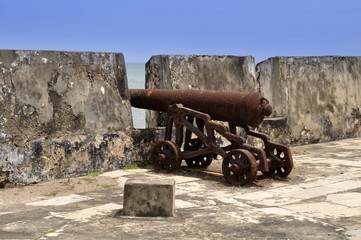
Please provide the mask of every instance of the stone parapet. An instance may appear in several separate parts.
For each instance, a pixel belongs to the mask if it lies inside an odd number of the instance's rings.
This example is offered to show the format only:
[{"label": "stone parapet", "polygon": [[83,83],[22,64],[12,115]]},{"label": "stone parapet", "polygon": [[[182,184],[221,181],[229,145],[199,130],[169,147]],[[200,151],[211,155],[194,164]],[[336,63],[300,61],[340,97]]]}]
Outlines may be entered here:
[{"label": "stone parapet", "polygon": [[[133,129],[124,56],[120,53],[64,52],[50,51],[0,50],[0,188],[9,185],[25,184],[58,178],[77,176],[94,171],[104,171],[116,169],[137,161],[147,161],[153,144],[163,138],[165,132],[163,128]],[[152,57],[146,65],[146,87],[158,89],[190,89],[247,92],[260,90],[273,106],[273,114],[256,129],[269,135],[272,141],[295,145],[323,142],[344,138],[361,136],[361,114],[360,110],[361,98],[361,57],[275,57],[266,60],[255,66],[254,57],[187,55],[158,55]],[[150,128],[162,125],[164,115],[149,111],[147,115],[147,124]]]},{"label": "stone parapet", "polygon": [[123,132],[115,134],[91,134],[85,135],[77,134],[65,135],[60,137],[48,139],[44,138],[33,140],[20,147],[16,147],[3,144],[0,149],[0,188],[8,185],[29,184],[47,180],[85,175],[85,174],[96,171],[100,172],[122,168],[134,161],[134,155],[132,150],[133,140],[130,135]]},{"label": "stone parapet", "polygon": [[103,172],[122,168],[127,165],[136,164],[142,164],[149,160],[149,154],[155,142],[160,141],[159,137],[163,137],[164,133],[164,129],[134,129],[126,132],[120,131],[111,133],[97,134],[80,134],[74,133],[52,138],[45,137],[37,139],[24,143],[18,143],[18,146],[3,143],[0,147],[0,188],[8,186],[30,184],[52,179],[65,178],[85,175],[92,172]]},{"label": "stone parapet", "polygon": [[259,90],[263,92],[265,97],[269,99],[274,111],[271,119],[265,121],[261,127],[262,131],[266,131],[273,138],[280,142],[291,144],[305,144],[328,141],[351,137],[357,137],[361,136],[361,114],[360,110],[361,98],[361,57],[323,56],[325,57],[276,57],[265,60],[257,65],[257,80],[259,84]]},{"label": "stone parapet", "polygon": [[0,104],[2,108],[0,118],[0,131],[10,135],[14,138],[26,135],[26,139],[36,139],[40,136],[57,136],[73,132],[94,133],[123,130],[132,127],[132,121],[129,101],[126,72],[123,54],[117,53],[69,52],[12,50],[0,50],[0,86],[2,90],[0,94]]},{"label": "stone parapet", "polygon": [[132,128],[132,118],[129,100],[126,71],[123,53],[71,52],[47,51],[13,50],[0,50],[0,187],[9,184],[25,184],[50,179],[82,175],[92,171],[102,171],[116,169],[132,161],[132,153],[131,148],[133,140],[129,133]]}]

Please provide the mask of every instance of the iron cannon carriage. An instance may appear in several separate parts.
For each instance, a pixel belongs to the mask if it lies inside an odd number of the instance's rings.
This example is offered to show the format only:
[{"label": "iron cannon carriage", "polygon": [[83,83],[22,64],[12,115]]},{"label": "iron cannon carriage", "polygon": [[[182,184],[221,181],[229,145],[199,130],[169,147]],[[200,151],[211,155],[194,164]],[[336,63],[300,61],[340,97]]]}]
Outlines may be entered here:
[{"label": "iron cannon carriage", "polygon": [[[272,113],[272,108],[267,100],[258,92],[247,93],[231,92],[205,91],[186,90],[130,89],[131,105],[135,107],[164,112],[168,113],[164,140],[157,143],[151,152],[151,161],[156,170],[174,171],[181,167],[182,159],[190,167],[207,168],[217,156],[222,156],[222,172],[227,182],[236,185],[243,185],[254,181],[259,170],[266,175],[275,175],[284,178],[289,175],[293,167],[293,162],[290,150],[287,146],[271,142],[267,135],[254,131],[253,128],[258,126],[264,118]],[[237,133],[237,129],[243,129],[247,135],[263,140],[263,148],[254,147],[246,143],[246,138]],[[218,139],[224,139],[223,144],[219,143]],[[223,124],[219,121],[228,123],[228,127]]]}]

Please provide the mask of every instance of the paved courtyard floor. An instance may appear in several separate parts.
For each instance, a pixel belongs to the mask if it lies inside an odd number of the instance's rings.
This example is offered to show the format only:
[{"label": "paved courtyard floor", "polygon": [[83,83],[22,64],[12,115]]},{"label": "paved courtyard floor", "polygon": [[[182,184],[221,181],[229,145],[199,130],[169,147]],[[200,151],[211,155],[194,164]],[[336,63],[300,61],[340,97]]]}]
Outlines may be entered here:
[{"label": "paved courtyard floor", "polygon": [[[243,187],[228,186],[219,171],[220,161],[215,161],[211,164],[209,172],[201,172],[184,169],[172,174],[155,173],[152,169],[127,169],[107,172],[97,176],[88,176],[50,181],[22,187],[0,189],[0,239],[355,239],[361,239],[361,138],[357,138],[319,144],[302,146],[292,148],[295,168],[287,179],[265,178],[260,173],[255,184]],[[176,180],[176,216],[172,218],[148,218],[126,217],[119,214],[122,208],[124,183],[130,178],[147,177],[170,178]]]}]

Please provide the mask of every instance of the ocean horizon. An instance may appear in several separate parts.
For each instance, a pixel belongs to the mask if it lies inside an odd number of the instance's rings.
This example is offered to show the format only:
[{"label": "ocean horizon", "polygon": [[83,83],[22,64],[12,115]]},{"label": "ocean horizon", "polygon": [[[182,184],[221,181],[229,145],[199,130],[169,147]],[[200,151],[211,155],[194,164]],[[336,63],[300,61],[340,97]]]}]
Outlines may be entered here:
[{"label": "ocean horizon", "polygon": [[[128,83],[128,88],[131,89],[145,89],[145,63],[138,63],[132,62],[130,63],[126,63],[126,68]],[[134,128],[145,128],[145,111],[144,109],[134,108],[132,107],[133,124]]]}]

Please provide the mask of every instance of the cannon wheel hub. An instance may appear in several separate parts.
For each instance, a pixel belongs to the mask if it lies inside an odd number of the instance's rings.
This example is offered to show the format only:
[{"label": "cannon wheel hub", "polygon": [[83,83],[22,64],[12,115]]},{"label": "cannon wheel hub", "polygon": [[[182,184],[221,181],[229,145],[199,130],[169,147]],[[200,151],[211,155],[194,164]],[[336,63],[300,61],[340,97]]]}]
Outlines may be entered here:
[{"label": "cannon wheel hub", "polygon": [[222,168],[223,174],[227,182],[233,185],[240,185],[242,186],[246,184],[251,183],[255,180],[257,172],[257,163],[253,155],[249,151],[241,149],[235,149],[228,152],[222,163]]},{"label": "cannon wheel hub", "polygon": [[159,141],[154,147],[152,151],[151,157],[151,161],[153,165],[156,170],[164,170],[168,172],[171,172],[176,170],[180,168],[181,164],[181,162],[180,151],[178,147],[174,142],[170,141]]}]

